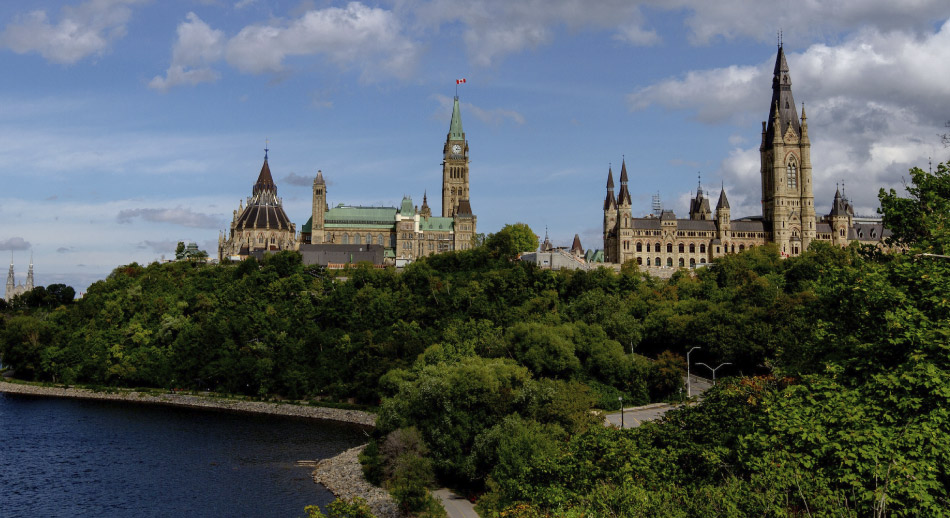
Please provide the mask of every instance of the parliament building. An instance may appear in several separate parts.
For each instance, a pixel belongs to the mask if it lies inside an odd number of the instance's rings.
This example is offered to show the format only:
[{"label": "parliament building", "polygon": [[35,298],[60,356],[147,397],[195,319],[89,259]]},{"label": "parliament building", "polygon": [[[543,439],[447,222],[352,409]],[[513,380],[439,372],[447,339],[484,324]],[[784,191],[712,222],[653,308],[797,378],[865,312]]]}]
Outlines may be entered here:
[{"label": "parliament building", "polygon": [[830,213],[822,217],[816,217],[812,183],[812,168],[807,119],[803,105],[800,117],[792,95],[790,75],[783,48],[779,46],[774,71],[769,118],[762,123],[760,160],[762,215],[732,219],[726,192],[722,188],[713,211],[710,200],[700,186],[690,204],[688,219],[677,218],[673,211],[661,210],[646,217],[633,217],[626,164],[622,163],[620,175],[620,191],[616,194],[612,170],[608,170],[607,193],[604,203],[603,235],[605,262],[620,264],[631,260],[644,267],[695,267],[709,263],[716,257],[769,243],[775,243],[783,257],[800,255],[814,240],[825,241],[842,247],[853,241],[880,246],[889,234],[879,220],[856,218],[851,205],[840,191],[836,192]]},{"label": "parliament building", "polygon": [[381,247],[386,264],[404,264],[421,257],[441,252],[471,248],[476,231],[477,218],[471,208],[469,186],[469,147],[462,126],[458,96],[454,100],[449,130],[443,149],[443,173],[441,215],[434,215],[428,203],[427,193],[423,194],[421,207],[414,204],[411,198],[404,197],[398,207],[379,207],[339,204],[330,208],[326,181],[321,170],[313,180],[311,216],[298,233],[295,225],[287,216],[278,197],[265,150],[264,164],[245,207],[242,201],[234,213],[228,234],[219,236],[219,259],[241,259],[262,251],[298,250],[302,252],[338,248],[332,245],[363,245],[368,252]]}]

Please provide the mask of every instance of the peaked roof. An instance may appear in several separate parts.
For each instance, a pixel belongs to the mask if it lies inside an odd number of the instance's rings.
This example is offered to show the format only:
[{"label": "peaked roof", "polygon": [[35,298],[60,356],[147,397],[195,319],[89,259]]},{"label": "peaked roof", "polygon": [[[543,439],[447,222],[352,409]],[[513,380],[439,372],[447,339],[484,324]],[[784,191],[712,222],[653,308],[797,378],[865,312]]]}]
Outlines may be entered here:
[{"label": "peaked roof", "polygon": [[318,170],[317,176],[316,177],[314,181],[315,184],[324,184],[325,186],[325,181],[321,170]]},{"label": "peaked roof", "polygon": [[622,164],[621,177],[620,176],[621,187],[620,191],[618,195],[618,204],[625,204],[629,205],[633,203],[627,186],[628,180],[628,176],[624,160]]},{"label": "peaked roof", "polygon": [[448,136],[448,140],[464,140],[464,130],[463,132],[460,112],[459,99],[457,95],[454,99],[453,109]]},{"label": "peaked roof", "polygon": [[268,163],[267,155],[265,152],[265,157],[263,165],[256,183],[254,185],[253,190],[253,194],[256,195],[264,191],[269,191],[276,194],[276,185],[273,179]]},{"label": "peaked roof", "polygon": [[723,187],[715,210],[724,209],[730,209],[729,203],[727,199],[726,194]]},{"label": "peaked roof", "polygon": [[616,207],[616,200],[613,192],[614,188],[614,182],[612,174],[612,170],[613,169],[609,168],[608,175],[607,190],[607,194],[604,203],[604,210],[608,210],[612,209]]},{"label": "peaked roof", "polygon": [[469,216],[473,215],[473,212],[470,203],[469,199],[462,199],[464,200],[459,200],[456,213],[457,216]]},{"label": "peaked roof", "polygon": [[774,125],[777,111],[779,122],[779,137],[783,136],[790,125],[800,138],[802,134],[797,110],[791,89],[791,81],[789,73],[789,69],[784,52],[783,47],[779,46],[773,76],[772,94],[764,145],[769,146],[774,138],[775,130]]},{"label": "peaked roof", "polygon": [[575,234],[573,242],[571,249],[572,252],[576,252],[580,254],[585,253],[583,248],[578,234]]}]

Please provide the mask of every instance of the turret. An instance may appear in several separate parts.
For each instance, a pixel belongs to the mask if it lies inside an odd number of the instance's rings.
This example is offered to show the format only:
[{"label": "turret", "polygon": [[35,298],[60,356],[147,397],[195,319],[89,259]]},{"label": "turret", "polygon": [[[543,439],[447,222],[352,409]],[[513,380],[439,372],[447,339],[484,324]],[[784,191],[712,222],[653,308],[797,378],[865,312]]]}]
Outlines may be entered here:
[{"label": "turret", "polygon": [[14,291],[16,286],[15,283],[14,265],[13,260],[13,255],[11,251],[11,259],[7,278],[6,283],[5,300],[8,301],[12,300]]},{"label": "turret", "polygon": [[443,180],[442,217],[451,217],[455,215],[462,200],[470,200],[469,187],[469,149],[462,126],[459,99],[456,95],[453,104],[453,109],[449,129],[443,151]]},{"label": "turret", "polygon": [[314,244],[319,244],[325,242],[325,214],[328,210],[327,201],[326,183],[322,174],[322,170],[319,169],[313,183],[312,207],[311,230],[311,238],[310,242]]},{"label": "turret", "polygon": [[716,208],[716,224],[719,236],[719,239],[725,239],[730,236],[731,224],[731,219],[730,208],[725,191],[723,186]]},{"label": "turret", "polygon": [[34,282],[33,259],[33,255],[31,251],[31,257],[28,271],[27,275],[25,291],[31,291],[34,287]]}]

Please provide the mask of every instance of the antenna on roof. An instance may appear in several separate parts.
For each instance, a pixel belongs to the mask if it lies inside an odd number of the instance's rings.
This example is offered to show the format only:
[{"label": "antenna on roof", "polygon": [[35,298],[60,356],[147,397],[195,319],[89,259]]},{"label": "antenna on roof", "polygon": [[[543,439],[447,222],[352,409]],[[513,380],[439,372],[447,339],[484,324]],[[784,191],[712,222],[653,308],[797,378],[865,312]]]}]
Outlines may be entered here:
[{"label": "antenna on roof", "polygon": [[777,34],[777,42],[778,48],[782,48],[783,46],[783,38],[782,29],[779,29],[779,30]]},{"label": "antenna on roof", "polygon": [[701,171],[698,171],[697,174],[698,178],[698,182],[697,195],[698,196],[702,194],[701,183]]},{"label": "antenna on roof", "polygon": [[269,150],[268,148],[269,144],[269,139],[265,138],[265,160],[269,159],[268,158],[268,154]]}]

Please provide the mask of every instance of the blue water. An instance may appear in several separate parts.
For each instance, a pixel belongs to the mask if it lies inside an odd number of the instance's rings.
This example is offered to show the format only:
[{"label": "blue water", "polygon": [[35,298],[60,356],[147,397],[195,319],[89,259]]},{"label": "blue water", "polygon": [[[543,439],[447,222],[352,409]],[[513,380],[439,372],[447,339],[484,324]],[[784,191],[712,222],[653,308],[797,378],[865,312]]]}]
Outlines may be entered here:
[{"label": "blue water", "polygon": [[45,398],[0,393],[0,517],[299,517],[306,505],[327,505],[334,496],[310,479],[312,468],[296,466],[296,461],[324,459],[367,440],[360,427],[318,421],[206,411],[128,403]]}]

